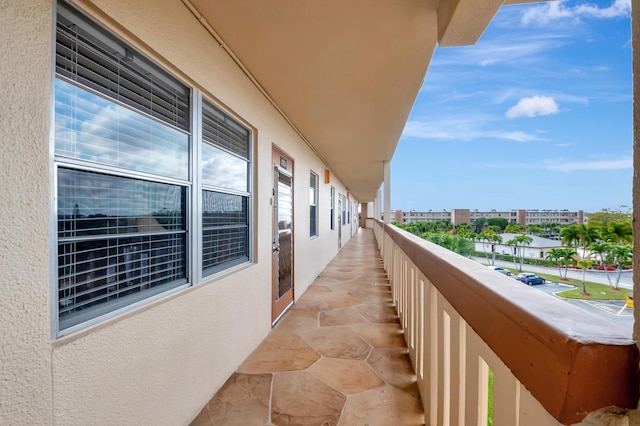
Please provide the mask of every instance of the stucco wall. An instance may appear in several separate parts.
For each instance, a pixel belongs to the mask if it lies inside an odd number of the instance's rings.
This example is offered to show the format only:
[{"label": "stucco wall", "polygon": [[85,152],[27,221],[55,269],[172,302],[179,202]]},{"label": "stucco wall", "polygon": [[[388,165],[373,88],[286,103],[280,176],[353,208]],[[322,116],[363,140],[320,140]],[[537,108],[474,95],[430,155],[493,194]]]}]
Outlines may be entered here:
[{"label": "stucco wall", "polygon": [[49,424],[52,406],[51,383],[51,364],[49,330],[49,254],[47,237],[49,230],[49,163],[48,134],[49,130],[51,7],[48,1],[26,2],[2,0],[0,4],[0,27],[3,33],[0,49],[0,72],[3,88],[0,92],[2,107],[0,115],[0,183],[0,268],[0,425]]},{"label": "stucco wall", "polygon": [[[50,2],[0,1],[2,27],[5,31],[1,67],[3,80],[12,84],[2,92],[5,110],[0,116],[2,137],[2,171],[0,253],[2,261],[0,304],[1,325],[0,424],[135,424],[174,425],[188,422],[270,330],[271,266],[271,144],[276,144],[294,158],[295,282],[297,299],[338,251],[337,230],[329,230],[330,185],[324,183],[324,165],[307,146],[179,0],[105,0],[76,2],[186,81],[199,88],[254,129],[257,140],[254,153],[254,207],[255,263],[126,313],[66,337],[52,340],[50,329],[49,225],[50,205],[49,125],[51,118],[52,11]],[[309,170],[319,175],[319,237],[309,238]],[[336,193],[346,193],[345,187],[332,176]],[[350,237],[350,225],[344,226],[342,234],[343,245]]]}]

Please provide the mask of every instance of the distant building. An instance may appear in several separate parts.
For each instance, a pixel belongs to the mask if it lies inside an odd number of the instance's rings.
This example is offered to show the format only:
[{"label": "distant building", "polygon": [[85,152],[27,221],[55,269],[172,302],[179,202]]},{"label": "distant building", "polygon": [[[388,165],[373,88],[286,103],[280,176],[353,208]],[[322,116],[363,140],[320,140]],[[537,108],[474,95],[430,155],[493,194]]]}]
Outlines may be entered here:
[{"label": "distant building", "polygon": [[[563,247],[560,241],[555,240],[532,235],[527,235],[532,239],[532,243],[522,246],[523,253],[525,258],[537,258],[544,259],[551,248]],[[500,235],[502,239],[502,243],[491,243],[480,241],[475,241],[475,250],[479,252],[485,252],[490,253],[494,251],[499,254],[518,254],[516,248],[517,247],[507,245],[506,242],[521,234],[505,233]]]},{"label": "distant building", "polygon": [[522,225],[539,224],[550,222],[565,224],[581,224],[586,222],[587,215],[581,210],[576,211],[535,209],[530,210],[518,209],[513,209],[509,211],[500,211],[494,210],[488,211],[484,211],[465,209],[453,209],[449,211],[445,210],[439,211],[418,212],[413,210],[408,211],[398,210],[394,210],[394,220],[399,223],[405,224],[415,222],[426,221],[449,220],[455,225],[464,223],[470,224],[475,220],[483,217],[488,219],[493,218],[504,218],[513,223],[518,223]]}]

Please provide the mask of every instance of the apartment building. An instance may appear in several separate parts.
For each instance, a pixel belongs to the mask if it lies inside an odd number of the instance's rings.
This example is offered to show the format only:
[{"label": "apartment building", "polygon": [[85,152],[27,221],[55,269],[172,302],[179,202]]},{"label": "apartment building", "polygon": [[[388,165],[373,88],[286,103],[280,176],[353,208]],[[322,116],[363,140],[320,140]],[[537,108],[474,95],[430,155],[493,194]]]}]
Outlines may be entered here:
[{"label": "apartment building", "polygon": [[455,224],[471,224],[475,220],[479,218],[504,218],[513,223],[518,223],[522,225],[539,224],[550,222],[565,224],[580,224],[586,222],[587,215],[582,210],[574,211],[565,210],[535,209],[528,210],[522,209],[514,209],[507,211],[489,210],[491,211],[483,211],[467,209],[453,209],[449,210],[420,212],[413,210],[408,211],[396,210],[393,213],[394,220],[399,223],[403,224],[422,221],[427,221],[448,220]]}]

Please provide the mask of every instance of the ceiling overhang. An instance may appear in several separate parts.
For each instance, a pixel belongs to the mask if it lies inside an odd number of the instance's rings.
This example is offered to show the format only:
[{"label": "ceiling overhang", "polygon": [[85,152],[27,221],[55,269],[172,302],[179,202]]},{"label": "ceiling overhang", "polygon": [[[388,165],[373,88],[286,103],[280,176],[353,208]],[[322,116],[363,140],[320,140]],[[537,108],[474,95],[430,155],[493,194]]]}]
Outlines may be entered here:
[{"label": "ceiling overhang", "polygon": [[383,162],[391,160],[407,119],[421,86],[436,45],[451,46],[475,43],[504,1],[500,0],[353,0],[293,1],[271,0],[183,0],[199,13],[261,88],[358,201],[366,202],[374,199],[383,180]]}]

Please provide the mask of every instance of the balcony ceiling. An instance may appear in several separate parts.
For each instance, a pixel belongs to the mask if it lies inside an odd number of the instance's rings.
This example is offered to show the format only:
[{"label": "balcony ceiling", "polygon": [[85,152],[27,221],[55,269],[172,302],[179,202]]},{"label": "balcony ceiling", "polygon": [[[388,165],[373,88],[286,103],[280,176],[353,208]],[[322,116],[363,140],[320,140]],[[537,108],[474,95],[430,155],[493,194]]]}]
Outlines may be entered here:
[{"label": "balcony ceiling", "polygon": [[436,45],[449,46],[474,44],[505,0],[264,0],[183,0],[194,8],[239,60],[268,95],[353,195],[360,202],[373,201],[383,180],[383,162],[391,160],[398,141],[422,83]]}]

